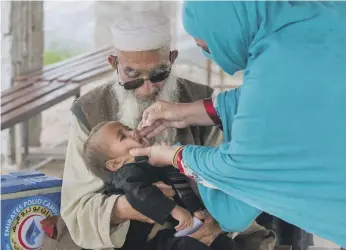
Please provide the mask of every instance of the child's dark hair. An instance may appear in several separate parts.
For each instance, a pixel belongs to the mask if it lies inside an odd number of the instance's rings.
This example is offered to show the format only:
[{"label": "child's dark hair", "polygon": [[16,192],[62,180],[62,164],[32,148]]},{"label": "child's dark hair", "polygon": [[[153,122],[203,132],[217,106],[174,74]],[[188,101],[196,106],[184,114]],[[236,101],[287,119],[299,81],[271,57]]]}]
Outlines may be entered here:
[{"label": "child's dark hair", "polygon": [[94,127],[92,129],[87,140],[84,145],[84,160],[88,169],[96,175],[100,175],[100,171],[107,171],[106,164],[107,161],[111,159],[111,158],[104,154],[104,153],[100,145],[101,145],[102,142],[97,141],[98,135],[103,126],[104,126],[109,122],[102,122],[100,123]]}]

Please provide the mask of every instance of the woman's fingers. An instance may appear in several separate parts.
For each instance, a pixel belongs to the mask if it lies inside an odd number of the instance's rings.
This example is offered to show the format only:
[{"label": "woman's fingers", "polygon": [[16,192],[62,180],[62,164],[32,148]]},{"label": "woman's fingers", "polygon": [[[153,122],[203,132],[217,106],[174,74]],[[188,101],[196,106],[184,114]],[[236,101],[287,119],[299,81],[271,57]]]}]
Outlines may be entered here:
[{"label": "woman's fingers", "polygon": [[148,115],[149,114],[147,110],[146,109],[143,113],[141,122],[140,123],[138,127],[138,129],[140,129],[144,128],[144,123],[147,119]]},{"label": "woman's fingers", "polygon": [[170,103],[162,101],[158,101],[152,105],[144,111],[142,116],[142,120],[138,126],[141,136],[146,136],[147,138],[151,138],[157,135],[169,127],[174,127],[178,128],[187,127],[182,119],[182,112],[181,107],[177,106],[178,104]]},{"label": "woman's fingers", "polygon": [[173,120],[169,118],[174,116],[171,113],[171,111],[157,111],[155,110],[154,112],[150,112],[147,116],[145,120],[143,119],[141,120],[145,123],[142,125],[146,126],[150,126],[152,125],[157,121],[161,121],[159,120],[166,121]]},{"label": "woman's fingers", "polygon": [[[147,136],[147,134],[148,134],[156,128],[154,126],[146,127],[142,127],[144,126],[140,127],[142,128],[138,127],[140,136]],[[143,122],[142,123],[143,125]]]},{"label": "woman's fingers", "polygon": [[142,131],[144,127],[143,126],[143,121],[141,121],[137,127],[137,130],[138,128],[140,135],[141,133],[140,132]]},{"label": "woman's fingers", "polygon": [[151,147],[146,147],[148,148],[138,148],[132,149],[129,151],[130,155],[135,156],[146,156],[150,157],[150,155]]},{"label": "woman's fingers", "polygon": [[140,128],[139,129],[139,135],[144,136],[146,136],[162,124],[162,122],[160,121],[156,121],[153,125],[145,127],[144,125],[143,127],[143,120],[140,125],[142,127]]},{"label": "woman's fingers", "polygon": [[150,132],[145,136],[150,139],[156,136],[162,132],[167,129],[167,125],[166,127],[162,122],[158,127],[156,127]]},{"label": "woman's fingers", "polygon": [[155,122],[155,123],[150,126],[146,127],[144,127],[141,125],[139,125],[143,128],[139,128],[139,134],[140,136],[144,136],[150,139],[159,134],[165,130],[168,128],[166,127],[168,127],[166,122],[158,121]]},{"label": "woman's fingers", "polygon": [[164,108],[165,102],[159,101],[152,105],[144,111],[142,116],[143,126],[150,126],[156,121],[161,119],[165,119],[165,112]]},{"label": "woman's fingers", "polygon": [[158,102],[156,102],[144,111],[142,117],[143,126],[147,126],[146,123],[150,114],[153,113],[159,112],[160,111],[159,108]]},{"label": "woman's fingers", "polygon": [[168,122],[171,121],[176,121],[181,119],[181,110],[179,104],[164,102],[166,101],[158,101],[144,111],[142,117],[142,123],[143,121],[142,127],[152,126],[156,121],[160,121],[160,120]]}]

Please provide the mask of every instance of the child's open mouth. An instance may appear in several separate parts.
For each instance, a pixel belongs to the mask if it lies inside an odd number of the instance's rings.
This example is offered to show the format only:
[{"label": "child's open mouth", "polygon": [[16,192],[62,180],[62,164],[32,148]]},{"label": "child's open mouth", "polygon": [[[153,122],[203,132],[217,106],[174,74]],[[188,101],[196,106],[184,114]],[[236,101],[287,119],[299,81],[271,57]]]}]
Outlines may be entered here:
[{"label": "child's open mouth", "polygon": [[133,139],[137,141],[139,143],[144,147],[149,147],[150,145],[150,144],[149,140],[145,137],[141,137],[136,129],[133,134]]}]

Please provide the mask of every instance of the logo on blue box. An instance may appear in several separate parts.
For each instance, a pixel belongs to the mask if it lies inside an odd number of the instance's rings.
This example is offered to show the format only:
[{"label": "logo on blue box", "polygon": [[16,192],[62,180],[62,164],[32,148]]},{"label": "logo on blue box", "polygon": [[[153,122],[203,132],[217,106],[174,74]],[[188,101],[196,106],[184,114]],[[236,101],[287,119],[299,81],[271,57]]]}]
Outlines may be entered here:
[{"label": "logo on blue box", "polygon": [[37,249],[42,247],[44,232],[41,225],[41,221],[48,217],[59,215],[59,208],[57,203],[46,196],[34,196],[28,198],[11,200],[11,210],[7,210],[7,217],[2,225],[3,247],[4,245],[6,250],[15,249]]}]

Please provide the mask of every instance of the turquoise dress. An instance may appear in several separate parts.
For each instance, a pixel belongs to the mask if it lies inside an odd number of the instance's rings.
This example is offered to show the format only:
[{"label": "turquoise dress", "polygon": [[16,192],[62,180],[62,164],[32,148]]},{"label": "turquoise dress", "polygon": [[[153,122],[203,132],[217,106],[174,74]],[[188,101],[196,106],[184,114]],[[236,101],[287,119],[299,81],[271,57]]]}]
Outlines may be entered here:
[{"label": "turquoise dress", "polygon": [[346,246],[346,2],[185,2],[183,10],[183,20],[186,31],[194,37],[204,40],[207,44],[210,52],[209,56],[229,74],[233,74],[239,70],[244,70],[243,87],[218,94],[216,101],[216,109],[222,121],[225,139],[219,147],[186,146],[183,152],[183,163],[200,179],[214,185],[217,189],[208,188],[200,184],[199,189],[205,205],[226,231],[241,231],[251,224],[262,211],[269,213],[314,234],[332,241],[344,247]]}]

